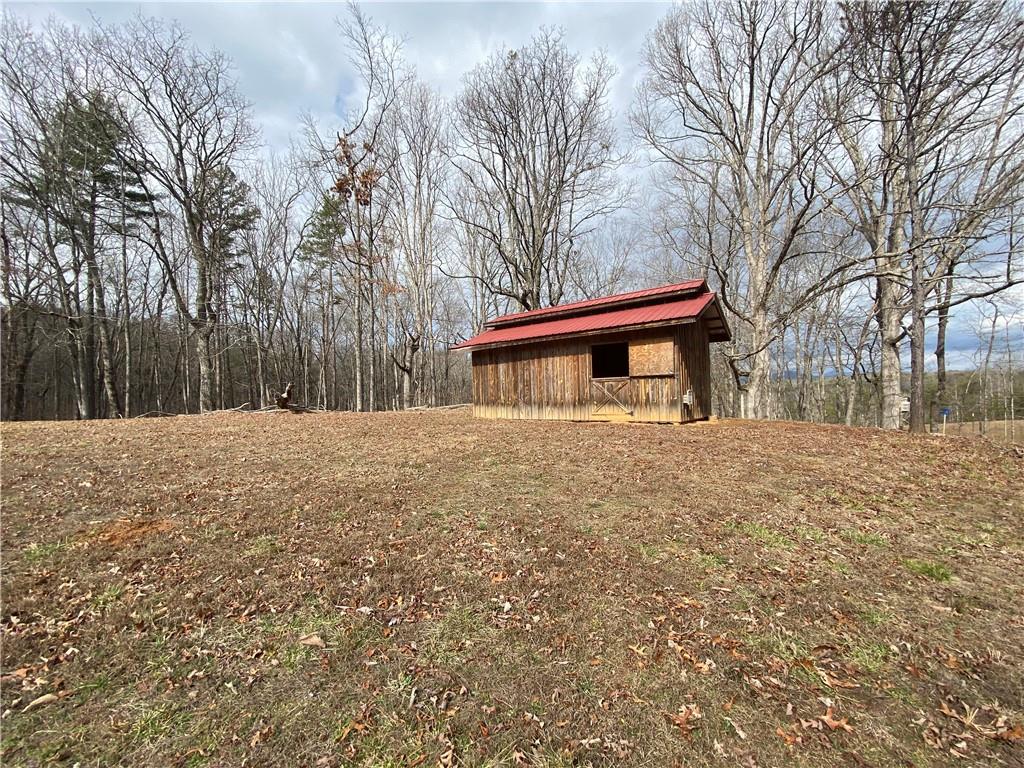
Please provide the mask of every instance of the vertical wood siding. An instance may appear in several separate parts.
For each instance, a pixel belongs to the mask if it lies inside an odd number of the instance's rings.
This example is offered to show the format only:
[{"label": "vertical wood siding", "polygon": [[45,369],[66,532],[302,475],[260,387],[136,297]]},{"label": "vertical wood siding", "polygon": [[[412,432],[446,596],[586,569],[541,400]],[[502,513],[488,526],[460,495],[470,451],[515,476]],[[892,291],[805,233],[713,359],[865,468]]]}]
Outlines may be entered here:
[{"label": "vertical wood siding", "polygon": [[703,322],[680,326],[677,330],[677,344],[679,351],[680,388],[683,393],[692,388],[694,399],[692,407],[683,406],[683,421],[707,419],[711,414],[711,389],[710,356],[707,329]]},{"label": "vertical wood siding", "polygon": [[[675,422],[707,418],[710,413],[710,362],[706,329],[701,322],[666,330],[612,334],[480,350],[472,352],[474,415],[481,418]],[[660,364],[657,375],[634,375],[612,389],[616,394],[615,401],[602,396],[601,381],[591,382],[590,344],[626,341],[637,348],[635,354],[631,348],[631,360],[649,359],[666,341],[673,343],[673,371]],[[689,387],[695,391],[695,404],[692,409],[681,406],[682,395]],[[619,400],[626,408],[615,405]],[[605,407],[597,407],[603,399]]]}]

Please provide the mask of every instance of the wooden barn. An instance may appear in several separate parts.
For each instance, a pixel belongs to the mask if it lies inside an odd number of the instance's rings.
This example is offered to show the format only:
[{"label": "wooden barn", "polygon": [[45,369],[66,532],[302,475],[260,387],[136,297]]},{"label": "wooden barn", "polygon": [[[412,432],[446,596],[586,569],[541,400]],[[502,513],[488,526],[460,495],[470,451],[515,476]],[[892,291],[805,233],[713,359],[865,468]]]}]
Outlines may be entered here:
[{"label": "wooden barn", "polygon": [[474,415],[486,418],[659,422],[689,422],[708,418],[711,414],[710,343],[730,340],[730,333],[717,297],[701,279],[553,307],[506,315],[488,322],[480,334],[453,348],[471,350]]}]

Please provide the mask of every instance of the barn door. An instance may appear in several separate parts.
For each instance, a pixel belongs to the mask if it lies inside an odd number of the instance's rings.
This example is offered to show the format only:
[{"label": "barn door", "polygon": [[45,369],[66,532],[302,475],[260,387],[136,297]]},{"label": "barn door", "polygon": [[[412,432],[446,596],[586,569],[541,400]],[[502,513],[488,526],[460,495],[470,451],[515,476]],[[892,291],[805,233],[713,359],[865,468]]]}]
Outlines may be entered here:
[{"label": "barn door", "polygon": [[675,345],[672,337],[656,336],[631,340],[629,348],[629,365],[632,382],[630,402],[633,410],[632,418],[636,421],[653,422],[668,422],[679,421],[679,391],[675,361]]},{"label": "barn door", "polygon": [[595,417],[609,419],[629,419],[633,412],[629,402],[629,391],[630,379],[591,379],[592,415]]}]

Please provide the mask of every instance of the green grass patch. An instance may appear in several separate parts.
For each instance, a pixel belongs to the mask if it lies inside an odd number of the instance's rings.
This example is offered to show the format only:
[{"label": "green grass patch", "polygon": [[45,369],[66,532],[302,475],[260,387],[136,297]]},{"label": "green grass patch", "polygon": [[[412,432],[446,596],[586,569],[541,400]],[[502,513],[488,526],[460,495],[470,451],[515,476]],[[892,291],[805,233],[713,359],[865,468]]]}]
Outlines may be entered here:
[{"label": "green grass patch", "polygon": [[890,612],[874,608],[867,608],[858,612],[858,616],[863,623],[873,627],[877,627],[891,622],[894,617]]},{"label": "green grass patch", "polygon": [[783,632],[777,629],[771,629],[752,638],[750,642],[752,646],[767,655],[774,656],[786,661],[808,658],[811,654],[810,647],[800,638],[792,634]]},{"label": "green grass patch", "polygon": [[952,572],[948,567],[940,563],[931,561],[911,558],[904,560],[904,565],[913,572],[939,582],[944,582],[949,581],[952,577]]},{"label": "green grass patch", "polygon": [[696,564],[705,570],[710,571],[724,569],[728,564],[728,560],[724,557],[718,554],[701,552],[694,555],[694,560]]},{"label": "green grass patch", "polygon": [[879,672],[889,656],[890,650],[885,644],[877,643],[868,643],[855,646],[850,650],[849,658],[856,666],[865,671],[872,674]]},{"label": "green grass patch", "polygon": [[574,684],[576,691],[581,695],[587,698],[592,698],[596,696],[598,691],[597,686],[591,677],[586,675],[575,678]]},{"label": "green grass patch", "polygon": [[92,604],[97,610],[104,610],[117,602],[120,598],[124,591],[124,586],[116,584],[112,584],[107,586],[104,590],[93,597]]},{"label": "green grass patch", "polygon": [[263,535],[255,538],[243,552],[243,556],[247,558],[253,558],[271,555],[275,553],[280,549],[275,536]]},{"label": "green grass patch", "polygon": [[149,743],[179,733],[183,733],[189,726],[192,717],[186,712],[178,711],[170,703],[144,708],[133,722],[129,730],[129,736],[136,743]]},{"label": "green grass patch", "polygon": [[66,547],[68,542],[67,538],[58,541],[44,544],[38,543],[34,543],[25,548],[23,554],[26,562],[33,563],[52,560],[53,556]]},{"label": "green grass patch", "polygon": [[111,683],[111,678],[106,674],[101,674],[79,685],[76,690],[76,694],[84,694],[86,695],[101,692],[109,688]]},{"label": "green grass patch", "polygon": [[756,592],[741,584],[734,586],[733,593],[734,598],[732,604],[736,610],[744,612],[754,610],[763,613],[770,613],[772,610],[771,602]]},{"label": "green grass patch", "polygon": [[842,532],[843,537],[855,543],[862,545],[879,547],[883,548],[888,546],[887,540],[878,534],[854,529],[844,529]]},{"label": "green grass patch", "polygon": [[817,672],[802,665],[798,664],[794,664],[789,669],[788,673],[790,677],[811,689],[816,689],[823,687],[831,690],[830,686],[827,686]]},{"label": "green grass patch", "polygon": [[827,538],[827,534],[822,529],[815,526],[801,525],[796,527],[797,538],[808,541],[813,541],[820,544],[825,542]]},{"label": "green grass patch", "polygon": [[662,553],[656,546],[641,542],[638,547],[641,557],[646,561],[652,563],[659,563],[662,559]]},{"label": "green grass patch", "polygon": [[916,708],[923,706],[920,698],[911,688],[901,685],[893,685],[892,687],[885,689],[886,695],[891,699],[907,707]]},{"label": "green grass patch", "polygon": [[748,522],[733,524],[732,527],[769,548],[778,549],[788,549],[793,547],[794,543],[787,537],[760,523]]},{"label": "green grass patch", "polygon": [[468,606],[455,606],[447,614],[432,624],[427,633],[426,652],[428,656],[444,666],[459,663],[466,652],[470,651],[473,646],[484,641],[490,633],[490,628],[482,615]]}]

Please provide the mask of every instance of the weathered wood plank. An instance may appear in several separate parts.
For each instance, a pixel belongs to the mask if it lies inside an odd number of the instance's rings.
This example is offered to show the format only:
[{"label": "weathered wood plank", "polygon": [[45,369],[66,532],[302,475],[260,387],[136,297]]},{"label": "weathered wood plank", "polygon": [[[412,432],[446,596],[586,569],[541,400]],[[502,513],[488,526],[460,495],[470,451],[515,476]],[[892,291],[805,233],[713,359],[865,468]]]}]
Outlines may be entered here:
[{"label": "weathered wood plank", "polygon": [[[646,332],[612,333],[600,336],[473,351],[472,361],[474,414],[482,418],[601,420],[621,420],[669,422],[706,418],[710,413],[710,361],[706,329],[701,322],[679,326],[671,336],[666,337],[664,328]],[[618,397],[627,406],[614,413],[607,408],[596,407],[591,378],[591,344],[625,341],[630,343],[630,376]],[[694,407],[682,407],[681,398],[688,388],[694,391]]]}]

